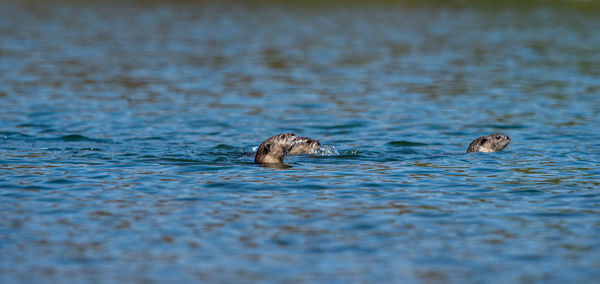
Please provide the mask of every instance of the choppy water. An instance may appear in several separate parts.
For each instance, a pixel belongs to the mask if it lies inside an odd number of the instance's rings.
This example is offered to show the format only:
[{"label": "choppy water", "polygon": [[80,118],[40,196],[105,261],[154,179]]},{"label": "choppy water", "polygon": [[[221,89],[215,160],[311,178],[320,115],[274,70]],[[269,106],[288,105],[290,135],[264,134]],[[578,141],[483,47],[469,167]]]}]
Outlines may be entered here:
[{"label": "choppy water", "polygon": [[[492,5],[486,6],[384,4],[372,5],[225,4],[55,4],[51,5],[0,3],[0,282],[261,282],[509,282],[591,283],[600,278],[600,39],[598,14],[575,4]],[[286,131],[315,138],[339,151],[336,155],[288,156],[285,169],[256,166],[246,154],[268,137]],[[463,154],[472,139],[495,132],[509,134],[512,143],[501,153]]]}]

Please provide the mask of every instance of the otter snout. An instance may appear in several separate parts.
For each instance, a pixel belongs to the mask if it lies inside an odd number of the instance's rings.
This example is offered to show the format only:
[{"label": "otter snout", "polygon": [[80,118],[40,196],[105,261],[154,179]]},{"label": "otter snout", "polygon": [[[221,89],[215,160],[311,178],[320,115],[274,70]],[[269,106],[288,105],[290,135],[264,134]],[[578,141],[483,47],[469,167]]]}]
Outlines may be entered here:
[{"label": "otter snout", "polygon": [[295,142],[295,143],[294,147],[290,150],[290,155],[308,154],[313,154],[317,153],[321,146],[321,143],[317,140],[307,137],[298,137]]},{"label": "otter snout", "polygon": [[497,152],[502,150],[509,144],[510,140],[508,136],[501,134],[490,134],[492,135],[483,136],[476,139],[470,144],[467,150],[467,153],[472,152]]}]

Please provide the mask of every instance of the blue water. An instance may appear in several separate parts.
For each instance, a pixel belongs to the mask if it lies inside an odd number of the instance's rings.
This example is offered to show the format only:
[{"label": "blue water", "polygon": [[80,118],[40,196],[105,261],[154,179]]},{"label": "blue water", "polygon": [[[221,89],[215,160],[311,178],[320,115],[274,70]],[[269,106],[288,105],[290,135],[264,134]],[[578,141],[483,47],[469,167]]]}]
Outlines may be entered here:
[{"label": "blue water", "polygon": [[[54,282],[65,283],[95,282],[266,282],[537,283],[591,283],[600,278],[600,38],[597,4],[535,2],[468,6],[412,3],[302,5],[298,3],[229,4],[203,3],[106,4],[93,1],[86,3],[0,3],[0,283]],[[286,169],[253,165],[252,149],[271,135],[289,131],[316,139],[337,152],[286,157]],[[511,137],[511,144],[501,153],[464,153],[472,139],[499,131]]]}]

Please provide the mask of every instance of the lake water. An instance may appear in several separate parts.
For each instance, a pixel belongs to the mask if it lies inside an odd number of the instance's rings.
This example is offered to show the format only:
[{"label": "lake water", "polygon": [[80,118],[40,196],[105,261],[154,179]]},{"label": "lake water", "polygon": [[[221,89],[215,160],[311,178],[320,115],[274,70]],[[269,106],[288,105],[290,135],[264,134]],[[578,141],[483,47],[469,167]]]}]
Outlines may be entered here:
[{"label": "lake water", "polygon": [[[406,2],[365,5],[339,2],[323,5],[273,2],[258,4],[185,2],[177,4],[70,3],[57,1],[52,4],[6,1],[0,7],[0,283],[56,282],[60,283],[271,282],[370,283],[387,282],[418,283],[592,283],[600,278],[600,7],[586,2],[536,2],[474,5]],[[269,136],[289,131],[320,140],[329,150],[322,154],[286,157],[287,169],[257,166],[249,152]],[[497,132],[511,136],[511,143],[502,153],[464,153],[469,143],[477,137]]]}]

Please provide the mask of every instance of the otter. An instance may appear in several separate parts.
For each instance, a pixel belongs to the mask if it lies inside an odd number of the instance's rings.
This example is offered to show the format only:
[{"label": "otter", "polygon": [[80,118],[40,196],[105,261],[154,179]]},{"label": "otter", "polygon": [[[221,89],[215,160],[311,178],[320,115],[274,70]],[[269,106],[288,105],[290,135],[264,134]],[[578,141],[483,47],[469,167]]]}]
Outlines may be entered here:
[{"label": "otter", "polygon": [[255,163],[278,164],[282,164],[285,157],[295,145],[296,135],[293,133],[286,133],[273,136],[264,141],[258,148],[255,155],[254,161]]},{"label": "otter", "polygon": [[471,142],[467,150],[467,153],[474,152],[487,152],[485,153],[493,152],[497,152],[503,149],[509,144],[510,140],[508,136],[500,134],[494,134],[490,135],[484,136],[478,138]]},{"label": "otter", "polygon": [[321,145],[319,141],[317,140],[306,137],[297,137],[295,141],[295,145],[289,153],[290,155],[309,154],[316,154],[319,149],[320,149]]}]

